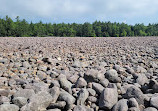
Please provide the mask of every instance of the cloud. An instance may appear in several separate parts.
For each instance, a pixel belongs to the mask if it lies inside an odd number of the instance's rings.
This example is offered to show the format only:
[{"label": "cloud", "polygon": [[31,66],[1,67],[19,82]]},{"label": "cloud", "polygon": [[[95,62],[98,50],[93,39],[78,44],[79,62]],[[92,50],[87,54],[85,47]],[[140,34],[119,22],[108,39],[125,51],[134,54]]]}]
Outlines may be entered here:
[{"label": "cloud", "polygon": [[144,17],[151,16],[156,17],[158,10],[158,1],[156,0],[0,0],[0,10],[1,16],[9,15],[10,17],[15,18],[17,15],[23,18],[32,19],[36,19],[41,18],[45,20],[49,20],[52,19],[56,21],[63,22],[67,21],[68,22],[81,22],[99,20],[107,20],[109,19],[118,21],[122,22],[123,21],[127,21],[131,19],[135,19],[140,17],[146,18]]}]

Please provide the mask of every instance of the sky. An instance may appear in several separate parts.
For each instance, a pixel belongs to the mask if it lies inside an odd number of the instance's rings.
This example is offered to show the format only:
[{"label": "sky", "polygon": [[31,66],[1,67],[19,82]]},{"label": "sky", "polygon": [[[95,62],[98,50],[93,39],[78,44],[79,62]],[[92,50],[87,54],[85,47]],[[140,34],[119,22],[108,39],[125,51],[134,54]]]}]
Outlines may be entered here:
[{"label": "sky", "polygon": [[149,23],[158,23],[158,0],[0,0],[0,18],[3,18],[7,15],[13,19],[15,19],[17,15],[18,16],[22,19],[26,19],[28,21],[39,22],[40,20],[45,23],[63,23],[61,22],[68,23],[80,23],[89,22],[91,23],[97,20],[98,21],[104,21],[118,22],[122,23],[122,22],[133,25],[137,23],[143,23],[147,25]]}]

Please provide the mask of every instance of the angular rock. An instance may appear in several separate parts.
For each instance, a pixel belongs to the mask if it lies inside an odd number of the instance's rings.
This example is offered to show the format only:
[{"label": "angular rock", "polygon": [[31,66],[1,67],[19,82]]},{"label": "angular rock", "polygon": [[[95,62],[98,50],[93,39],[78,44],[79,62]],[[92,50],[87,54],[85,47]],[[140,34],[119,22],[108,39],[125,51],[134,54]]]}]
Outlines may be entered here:
[{"label": "angular rock", "polygon": [[137,87],[136,86],[132,86],[128,88],[125,95],[125,98],[129,99],[130,98],[135,98],[137,100],[138,104],[140,104],[144,105],[144,102],[145,96],[141,90]]},{"label": "angular rock", "polygon": [[65,91],[62,91],[59,96],[59,100],[64,101],[67,103],[67,109],[71,109],[73,104],[73,102],[74,104],[76,100],[72,95]]},{"label": "angular rock", "polygon": [[89,92],[90,97],[91,96],[95,96],[96,95],[96,91],[93,89],[89,88],[87,89]]},{"label": "angular rock", "polygon": [[119,82],[119,79],[117,71],[113,69],[111,69],[107,71],[105,75],[105,76],[109,81],[114,82]]},{"label": "angular rock", "polygon": [[139,108],[133,107],[132,107],[127,110],[129,111],[140,111]]},{"label": "angular rock", "polygon": [[94,111],[94,110],[85,106],[81,105],[76,105],[78,106],[75,106],[73,111]]},{"label": "angular rock", "polygon": [[136,82],[141,85],[145,85],[143,84],[148,83],[149,80],[148,79],[145,74],[138,74],[137,77]]},{"label": "angular rock", "polygon": [[135,98],[130,98],[129,101],[129,105],[130,107],[134,107],[139,108],[139,105]]},{"label": "angular rock", "polygon": [[46,110],[46,109],[50,104],[52,100],[52,96],[47,92],[42,91],[40,92],[39,92],[36,94],[32,96],[31,95],[30,102],[21,108],[22,110],[23,111],[33,111]]},{"label": "angular rock", "polygon": [[156,108],[152,107],[147,107],[149,108],[146,108],[142,111],[158,111]]},{"label": "angular rock", "polygon": [[23,97],[16,97],[12,100],[13,102],[13,103],[21,108],[23,106],[27,103],[27,99]]},{"label": "angular rock", "polygon": [[17,105],[11,104],[3,104],[1,105],[0,106],[0,111],[19,111],[19,107]]},{"label": "angular rock", "polygon": [[6,103],[10,103],[10,99],[9,98],[5,96],[1,96],[0,99],[0,105]]},{"label": "angular rock", "polygon": [[158,111],[158,93],[157,93],[153,95],[150,100],[150,104],[151,106],[156,108]]},{"label": "angular rock", "polygon": [[122,99],[120,100],[116,103],[112,109],[112,111],[128,111],[128,100],[126,99]]},{"label": "angular rock", "polygon": [[49,85],[43,82],[39,82],[37,83],[33,83],[33,88],[36,93],[42,91],[47,91],[49,86],[47,86]]},{"label": "angular rock", "polygon": [[105,78],[104,75],[104,73],[102,73],[95,69],[91,69],[89,70],[85,73],[84,77],[87,82],[92,82],[96,81],[97,82]]},{"label": "angular rock", "polygon": [[50,89],[50,94],[52,97],[52,103],[55,103],[59,96],[60,92],[60,91],[59,87],[54,86],[54,87]]},{"label": "angular rock", "polygon": [[33,89],[21,89],[15,93],[14,96],[15,97],[23,97],[27,99],[28,99],[32,96],[36,94],[35,93]]},{"label": "angular rock", "polygon": [[101,93],[104,89],[104,88],[101,84],[93,82],[92,84],[92,88],[99,94],[101,94]]},{"label": "angular rock", "polygon": [[77,88],[82,88],[87,86],[87,83],[84,78],[81,77],[77,80],[76,85]]},{"label": "angular rock", "polygon": [[68,81],[65,75],[61,74],[59,78],[59,81],[62,88],[71,94],[72,94],[72,89],[71,91],[72,83],[69,81]]},{"label": "angular rock", "polygon": [[110,109],[117,103],[118,99],[118,93],[116,89],[114,88],[105,88],[102,92],[99,99],[99,107],[103,109]]},{"label": "angular rock", "polygon": [[87,89],[82,89],[79,91],[79,95],[77,101],[77,105],[84,105],[85,102],[89,95],[89,91],[88,93]]},{"label": "angular rock", "polygon": [[64,109],[66,105],[66,102],[64,101],[58,101],[55,103],[51,103],[48,108],[49,109],[56,109],[54,108]]},{"label": "angular rock", "polygon": [[10,91],[6,89],[1,89],[0,87],[0,96],[4,96],[8,97],[8,96],[10,93]]}]

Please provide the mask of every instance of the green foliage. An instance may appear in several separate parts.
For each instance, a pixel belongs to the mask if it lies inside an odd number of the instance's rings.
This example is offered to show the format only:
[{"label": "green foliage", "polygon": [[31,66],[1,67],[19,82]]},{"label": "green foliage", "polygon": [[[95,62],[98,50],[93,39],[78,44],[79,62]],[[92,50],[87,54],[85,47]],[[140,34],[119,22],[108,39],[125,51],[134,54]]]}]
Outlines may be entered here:
[{"label": "green foliage", "polygon": [[15,21],[14,21],[9,17],[7,16],[3,19],[0,18],[0,36],[6,36],[11,37],[9,36],[18,37],[25,37],[34,36],[34,37],[38,36],[42,37],[49,36],[70,37],[76,37],[74,36],[81,37],[117,37],[136,36],[158,36],[158,24],[150,24],[147,26],[146,26],[143,24],[128,25],[124,23],[118,23],[104,22],[96,21],[92,23],[93,24],[87,22],[83,24],[78,24],[74,23],[70,24],[61,23],[57,24],[46,23],[42,23],[42,21],[41,21],[38,23],[28,23],[25,19],[21,20],[20,20],[19,16],[17,16]]}]

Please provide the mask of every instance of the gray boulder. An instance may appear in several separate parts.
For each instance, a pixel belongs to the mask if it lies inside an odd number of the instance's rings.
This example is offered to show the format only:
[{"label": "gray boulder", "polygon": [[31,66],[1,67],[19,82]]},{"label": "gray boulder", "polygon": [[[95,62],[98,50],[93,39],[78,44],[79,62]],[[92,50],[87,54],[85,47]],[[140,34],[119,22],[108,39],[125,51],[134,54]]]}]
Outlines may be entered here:
[{"label": "gray boulder", "polygon": [[88,93],[87,89],[82,89],[79,91],[79,95],[77,101],[77,105],[84,105],[85,102],[89,95],[89,91]]},{"label": "gray boulder", "polygon": [[133,85],[134,86],[129,87],[126,92],[125,97],[125,98],[130,99],[131,98],[135,98],[137,100],[138,104],[140,104],[144,105],[144,102],[145,96],[141,90],[137,87]]},{"label": "gray boulder", "polygon": [[111,69],[107,71],[105,75],[105,76],[109,81],[114,82],[119,82],[119,79],[117,71],[113,69]]},{"label": "gray boulder", "polygon": [[136,82],[141,85],[145,85],[144,84],[149,82],[149,81],[145,74],[138,74],[137,77]]},{"label": "gray boulder", "polygon": [[72,94],[72,89],[71,91],[72,83],[69,81],[68,81],[65,75],[61,74],[60,76],[59,74],[59,81],[62,88],[71,94]]},{"label": "gray boulder", "polygon": [[102,92],[104,88],[101,84],[93,82],[92,84],[92,88],[99,94],[101,94],[101,92]]},{"label": "gray boulder", "polygon": [[74,107],[73,111],[95,111],[92,109],[87,107],[82,105],[83,106],[80,105],[78,105]]},{"label": "gray boulder", "polygon": [[112,111],[128,111],[128,107],[127,103],[128,105],[128,100],[126,99],[122,99],[120,100],[116,103],[112,109]]},{"label": "gray boulder", "polygon": [[35,93],[33,89],[21,89],[15,93],[14,96],[15,97],[23,97],[27,99],[28,99],[33,95],[35,95]]},{"label": "gray boulder", "polygon": [[77,88],[82,88],[87,86],[87,83],[84,78],[81,77],[77,80],[76,85]]},{"label": "gray boulder", "polygon": [[72,95],[65,91],[62,91],[59,96],[59,100],[64,101],[67,103],[67,109],[71,109],[73,104],[74,104],[76,100]]},{"label": "gray boulder", "polygon": [[0,111],[19,111],[19,107],[17,105],[11,104],[3,104],[1,105],[0,106]]},{"label": "gray boulder", "polygon": [[158,93],[157,93],[153,95],[150,100],[150,104],[151,106],[156,108],[157,110],[158,108]]},{"label": "gray boulder", "polygon": [[36,94],[32,96],[31,95],[30,102],[21,108],[22,111],[33,111],[46,110],[46,109],[50,104],[52,100],[52,96],[47,92],[42,91],[40,92],[39,92]]},{"label": "gray boulder", "polygon": [[130,107],[134,107],[139,108],[139,105],[135,98],[130,98],[129,101],[129,105]]},{"label": "gray boulder", "polygon": [[14,104],[20,107],[20,108],[26,104],[27,104],[27,99],[23,97],[16,97],[12,100]]},{"label": "gray boulder", "polygon": [[99,99],[99,107],[103,109],[110,109],[117,103],[118,99],[118,94],[117,89],[113,88],[105,88],[102,92]]},{"label": "gray boulder", "polygon": [[59,96],[60,92],[60,91],[59,87],[54,86],[54,87],[50,89],[50,94],[52,97],[52,103],[55,103],[57,100]]},{"label": "gray boulder", "polygon": [[147,107],[149,108],[146,108],[142,111],[158,111],[156,108],[152,107]]}]

